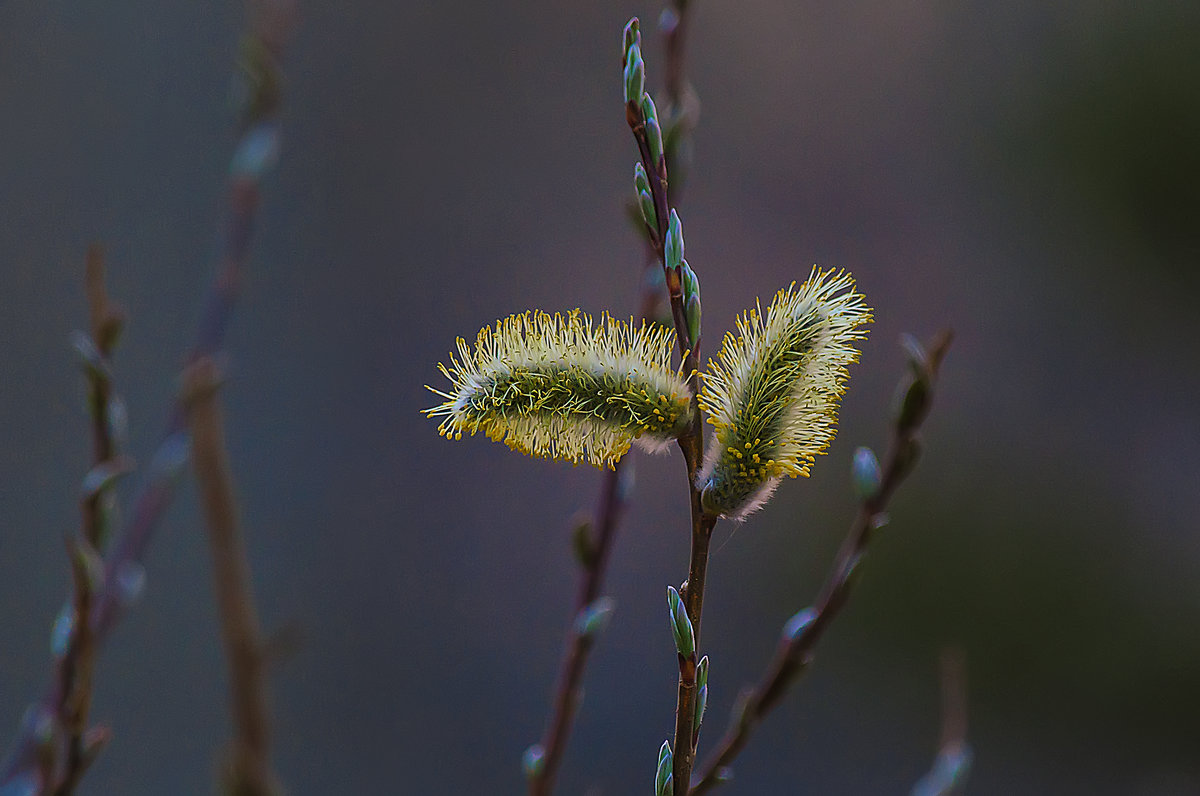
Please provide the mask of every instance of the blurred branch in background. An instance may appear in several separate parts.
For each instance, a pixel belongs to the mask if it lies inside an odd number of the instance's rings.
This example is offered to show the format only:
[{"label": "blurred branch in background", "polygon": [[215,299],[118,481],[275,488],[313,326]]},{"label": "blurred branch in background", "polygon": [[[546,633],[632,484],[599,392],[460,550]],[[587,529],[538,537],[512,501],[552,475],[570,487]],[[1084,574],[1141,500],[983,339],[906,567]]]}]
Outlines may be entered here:
[{"label": "blurred branch in background", "polygon": [[942,725],[939,751],[931,769],[912,789],[911,796],[954,796],[959,793],[969,773],[973,757],[972,751],[967,741],[967,695],[965,658],[961,649],[949,648],[943,651],[941,658]]},{"label": "blurred branch in background", "polygon": [[[129,467],[126,459],[114,459],[114,440],[123,434],[123,406],[113,399],[108,359],[122,324],[122,314],[110,304],[103,290],[102,263],[98,250],[89,252],[87,290],[92,329],[91,338],[79,334],[74,341],[88,373],[97,464],[84,481],[84,533],[69,540],[74,584],[72,603],[55,624],[53,644],[57,673],[41,702],[27,712],[11,752],[0,767],[0,786],[5,794],[70,793],[108,736],[107,729],[87,730],[94,654],[125,608],[138,593],[145,576],[140,564],[172,496],[175,481],[188,457],[186,407],[175,404],[162,440],[151,461],[146,479],[121,538],[106,559],[101,558],[111,512],[109,486]],[[252,0],[248,5],[247,31],[240,46],[239,75],[241,82],[239,140],[231,160],[228,190],[228,203],[220,265],[207,299],[189,362],[211,354],[221,349],[237,295],[242,270],[249,257],[252,231],[259,203],[261,179],[278,157],[282,48],[295,24],[295,7],[292,0]]]},{"label": "blurred branch in background", "polygon": [[729,766],[745,746],[755,728],[812,662],[815,646],[850,596],[858,569],[876,531],[888,523],[886,510],[893,492],[911,472],[920,454],[919,430],[929,411],[940,365],[953,336],[945,330],[933,340],[927,352],[911,337],[904,340],[912,372],[901,386],[901,400],[894,419],[891,444],[882,469],[870,449],[860,447],[855,454],[853,474],[861,505],[814,606],[802,610],[786,623],[777,650],[764,678],[755,688],[741,695],[720,744],[689,794],[700,796],[733,776]]},{"label": "blurred branch in background", "polygon": [[[548,796],[552,793],[575,715],[582,699],[582,681],[590,651],[598,634],[603,630],[616,603],[600,595],[615,537],[633,484],[633,464],[620,460],[603,475],[599,502],[592,520],[576,521],[573,530],[573,546],[582,571],[580,584],[546,733],[541,742],[529,746],[521,760],[528,782],[530,796]],[[667,93],[669,129],[675,133],[664,139],[664,157],[669,164],[690,158],[690,135],[695,124],[696,102],[689,86],[690,114],[685,114],[681,100],[683,89],[683,50],[686,27],[687,0],[676,0],[663,11],[660,26],[667,50]],[[654,249],[654,231],[633,201],[627,212],[647,244],[647,265],[644,269],[637,318],[648,323],[658,314],[664,284]],[[678,184],[672,196],[678,198]]]},{"label": "blurred branch in background", "polygon": [[270,723],[266,677],[266,652],[253,596],[252,581],[244,538],[240,529],[225,440],[224,426],[216,393],[223,379],[212,358],[203,357],[188,367],[184,374],[183,397],[190,410],[193,466],[208,527],[216,595],[228,665],[232,713],[235,729],[234,743],[223,771],[225,792],[237,796],[268,796],[281,792],[269,761]]}]

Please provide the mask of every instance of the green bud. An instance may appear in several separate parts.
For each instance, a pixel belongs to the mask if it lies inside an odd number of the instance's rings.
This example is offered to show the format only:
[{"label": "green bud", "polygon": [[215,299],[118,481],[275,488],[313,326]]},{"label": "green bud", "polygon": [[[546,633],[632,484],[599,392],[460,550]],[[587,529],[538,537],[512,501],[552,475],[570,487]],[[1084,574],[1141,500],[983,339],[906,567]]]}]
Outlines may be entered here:
[{"label": "green bud", "polygon": [[670,212],[668,227],[664,248],[664,264],[667,269],[678,269],[683,261],[684,251],[684,242],[681,223],[676,210],[672,208]]},{"label": "green bud", "polygon": [[57,616],[52,626],[51,637],[51,651],[56,658],[64,656],[67,651],[74,625],[74,611],[70,605],[64,605]]},{"label": "green bud", "polygon": [[896,426],[902,431],[907,431],[918,425],[923,419],[928,410],[929,405],[930,383],[927,377],[917,374],[902,392],[896,416]]},{"label": "green bud", "polygon": [[689,298],[693,296],[699,298],[700,292],[700,288],[698,278],[685,259],[681,261],[681,273],[684,291],[683,295],[685,299]]},{"label": "green bud", "polygon": [[129,607],[136,603],[144,590],[146,581],[146,575],[144,567],[138,562],[130,560],[120,565],[116,575],[116,592],[119,603],[124,607]]},{"label": "green bud", "polygon": [[906,333],[901,335],[900,343],[907,355],[910,364],[917,375],[925,374],[928,370],[928,357],[922,344],[911,334]]},{"label": "green bud", "polygon": [[521,762],[523,771],[527,779],[531,780],[540,777],[545,768],[545,751],[541,744],[537,743],[531,745],[524,751]]},{"label": "green bud", "polygon": [[646,225],[652,229],[657,231],[657,215],[653,199],[649,191],[643,191],[639,193],[639,205],[642,217]]},{"label": "green bud", "polygon": [[643,93],[640,100],[643,117],[648,122],[652,120],[657,124],[661,125],[657,113],[656,106],[651,96],[647,93]]},{"label": "green bud", "polygon": [[634,172],[635,182],[635,189],[638,194],[643,193],[651,193],[648,176],[642,163],[640,161],[635,164]]},{"label": "green bud", "polygon": [[867,501],[872,499],[879,493],[882,476],[880,466],[874,452],[868,447],[860,447],[855,450],[852,465],[852,477],[856,492],[860,500]]},{"label": "green bud", "polygon": [[698,735],[705,711],[707,702],[708,690],[707,686],[709,661],[708,656],[703,656],[698,665],[696,679],[697,691],[693,735],[695,739]]},{"label": "green bud", "polygon": [[814,610],[810,608],[806,608],[793,615],[785,624],[782,633],[782,637],[784,641],[790,643],[796,641],[812,623],[816,618],[816,614]]},{"label": "green bud", "polygon": [[91,591],[95,592],[103,585],[105,578],[105,564],[99,552],[85,539],[74,537],[67,540],[76,584],[85,584]]},{"label": "green bud", "polygon": [[673,757],[669,742],[665,740],[660,749],[656,773],[655,788],[656,796],[672,796],[673,784]]},{"label": "green bud", "polygon": [[640,23],[637,17],[633,17],[627,23],[623,32],[623,64],[627,63],[630,49],[635,46],[640,46]]},{"label": "green bud", "polygon": [[690,341],[690,346],[694,348],[700,339],[701,329],[701,302],[698,294],[694,294],[686,299],[685,310],[685,316],[687,324]]},{"label": "green bud", "polygon": [[645,69],[639,46],[635,45],[628,50],[624,72],[625,100],[627,104],[631,102],[636,103],[644,93],[645,79]]},{"label": "green bud", "polygon": [[79,363],[90,377],[99,381],[111,381],[111,373],[107,362],[103,355],[90,336],[76,330],[71,336],[71,343],[79,359]]},{"label": "green bud", "polygon": [[695,650],[695,644],[693,627],[679,593],[673,586],[668,586],[668,599],[673,633],[678,653],[685,658],[693,657]]},{"label": "green bud", "polygon": [[610,597],[601,597],[583,608],[576,617],[575,628],[579,635],[586,637],[593,637],[602,632],[607,625],[615,608],[615,601]]},{"label": "green bud", "polygon": [[130,459],[124,456],[102,462],[94,466],[85,476],[82,483],[81,491],[83,499],[90,499],[113,486],[120,477],[132,471],[134,462]]},{"label": "green bud", "polygon": [[645,124],[647,137],[653,166],[657,169],[662,161],[663,155],[663,149],[662,136],[659,124],[656,119],[648,119]]},{"label": "green bud", "polygon": [[586,568],[591,566],[594,560],[595,552],[592,537],[592,527],[590,518],[582,516],[573,524],[572,533],[572,549],[576,559],[580,565]]}]

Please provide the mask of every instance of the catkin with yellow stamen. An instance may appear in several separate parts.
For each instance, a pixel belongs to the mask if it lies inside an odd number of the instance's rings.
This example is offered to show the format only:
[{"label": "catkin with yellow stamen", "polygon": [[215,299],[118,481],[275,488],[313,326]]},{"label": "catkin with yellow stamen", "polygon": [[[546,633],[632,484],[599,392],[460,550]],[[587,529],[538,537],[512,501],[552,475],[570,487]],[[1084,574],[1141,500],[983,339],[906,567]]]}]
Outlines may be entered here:
[{"label": "catkin with yellow stamen", "polygon": [[815,457],[826,449],[836,434],[837,407],[848,375],[847,366],[859,357],[853,343],[865,337],[863,326],[872,319],[863,295],[855,292],[853,278],[847,273],[814,269],[806,283],[779,291],[764,314],[759,306],[737,319],[737,336],[726,334],[716,362],[710,360],[699,401],[715,428],[697,484],[706,510],[740,520],[763,504],[784,476],[807,475]]},{"label": "catkin with yellow stamen", "polygon": [[473,351],[461,337],[448,365],[438,365],[452,383],[452,391],[431,390],[447,399],[444,403],[423,411],[428,415],[445,417],[438,430],[443,436],[457,438],[480,431],[522,453],[610,467],[628,451],[635,440],[651,450],[660,447],[681,434],[689,423],[689,390],[679,371],[670,365],[675,333],[662,327],[619,321],[604,313],[597,325],[579,309],[562,315],[531,311],[509,317],[479,331]]}]

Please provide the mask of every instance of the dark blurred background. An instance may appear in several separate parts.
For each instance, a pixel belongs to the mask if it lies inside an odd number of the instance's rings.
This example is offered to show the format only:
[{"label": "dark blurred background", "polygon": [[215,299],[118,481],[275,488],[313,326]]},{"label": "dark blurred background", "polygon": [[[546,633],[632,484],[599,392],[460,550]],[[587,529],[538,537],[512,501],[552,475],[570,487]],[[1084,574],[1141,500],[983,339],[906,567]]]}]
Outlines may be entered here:
[{"label": "dark blurred background", "polygon": [[[929,765],[938,742],[938,650],[959,643],[969,662],[973,793],[1200,794],[1200,354],[1200,3],[1138,3],[720,3],[696,1],[687,69],[702,102],[692,174],[680,206],[690,261],[702,279],[709,350],[740,311],[819,264],[851,269],[877,314],[844,403],[840,437],[807,480],[786,482],[770,506],[743,526],[718,526],[704,626],[712,694],[701,755],[714,742],[740,687],[758,678],[785,619],[812,599],[853,512],[848,466],[855,445],[884,445],[893,387],[904,367],[898,336],[956,329],[921,464],[892,507],[893,524],[872,549],[858,592],[819,650],[815,668],[743,753],[729,794],[904,793]],[[420,413],[455,337],[523,308],[633,311],[643,253],[623,214],[636,152],[621,111],[620,30],[629,15],[643,16],[650,86],[661,87],[664,54],[652,30],[659,4],[543,2],[301,3],[302,23],[288,52],[284,153],[266,188],[254,256],[229,344],[232,379],[225,392],[233,464],[266,624],[301,628],[303,647],[274,676],[278,768],[292,793],[521,793],[521,750],[541,736],[575,591],[569,518],[595,502],[597,471],[523,458],[481,437],[449,444]],[[49,631],[69,579],[62,535],[77,525],[77,487],[90,457],[83,383],[66,341],[86,320],[81,263],[90,241],[107,245],[110,289],[132,317],[115,360],[132,423],[131,452],[144,466],[161,429],[214,260],[234,116],[228,93],[243,10],[195,3],[7,0],[0,5],[0,682],[0,726],[11,730],[49,677]],[[84,783],[83,794],[206,794],[229,726],[206,543],[189,480],[154,542],[144,597],[110,640],[99,667],[94,717],[117,733]],[[559,792],[601,794],[649,793],[658,746],[673,728],[675,665],[662,591],[687,569],[682,463],[637,455],[633,507],[621,531],[607,588],[619,607],[594,656]]]}]

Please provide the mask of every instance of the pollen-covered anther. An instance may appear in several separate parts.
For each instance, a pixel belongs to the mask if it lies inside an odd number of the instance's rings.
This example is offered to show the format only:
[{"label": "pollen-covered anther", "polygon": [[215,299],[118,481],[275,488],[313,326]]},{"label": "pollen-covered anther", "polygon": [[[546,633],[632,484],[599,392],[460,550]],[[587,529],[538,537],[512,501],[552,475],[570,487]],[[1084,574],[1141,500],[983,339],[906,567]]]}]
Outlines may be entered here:
[{"label": "pollen-covered anther", "polygon": [[460,338],[448,364],[438,367],[453,385],[449,392],[429,388],[447,400],[423,412],[432,417],[443,417],[439,431],[445,436],[484,431],[489,438],[531,455],[612,467],[636,441],[650,449],[662,448],[686,429],[690,410],[688,387],[677,369],[670,366],[675,334],[667,328],[616,320],[605,314],[598,323],[578,310],[562,315],[533,311],[511,316],[479,331],[473,350]]},{"label": "pollen-covered anther", "polygon": [[866,336],[864,327],[872,318],[849,273],[813,269],[808,280],[798,288],[794,284],[776,294],[767,310],[750,309],[737,320],[737,335],[726,334],[716,361],[710,360],[699,402],[710,415],[714,438],[697,481],[706,511],[737,519],[743,518],[766,502],[783,476],[807,475],[816,456],[825,450],[835,435],[838,403],[848,376],[847,366],[859,357],[854,344]]}]

